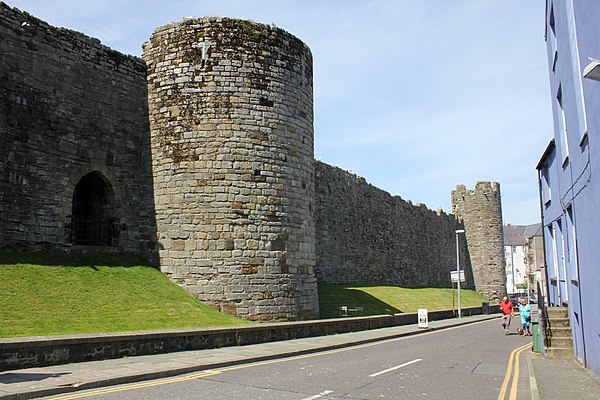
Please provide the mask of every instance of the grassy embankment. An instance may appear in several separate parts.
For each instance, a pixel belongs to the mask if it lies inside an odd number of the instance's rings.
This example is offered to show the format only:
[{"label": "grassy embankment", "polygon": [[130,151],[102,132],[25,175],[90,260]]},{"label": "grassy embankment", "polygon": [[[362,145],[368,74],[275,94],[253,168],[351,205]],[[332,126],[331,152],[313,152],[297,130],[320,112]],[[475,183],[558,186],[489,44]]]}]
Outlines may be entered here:
[{"label": "grassy embankment", "polygon": [[[0,337],[8,337],[84,333],[109,332],[236,325],[245,324],[249,322],[222,314],[196,300],[177,285],[168,280],[162,273],[137,257],[120,254],[80,254],[76,255],[29,253],[0,253]],[[364,307],[364,315],[388,314],[402,312],[415,312],[419,307],[431,310],[452,308],[452,289],[416,288],[403,288],[390,286],[362,285],[345,286],[321,284],[319,288],[321,318],[339,317],[339,305]],[[461,303],[463,307],[480,305],[485,299],[475,292],[467,290],[461,290]]]},{"label": "grassy embankment", "polygon": [[159,271],[137,257],[120,254],[81,254],[77,255],[28,253],[0,253],[0,337],[5,337],[126,331],[235,325],[240,325],[248,322],[218,312],[193,298],[177,285],[169,280]]},{"label": "grassy embankment", "polygon": [[[408,312],[416,312],[420,307],[430,310],[453,309],[453,291],[449,288],[408,288],[380,285],[341,285],[319,284],[319,293],[320,312],[322,318],[332,318],[340,316],[339,306],[363,307],[363,315],[375,315]],[[461,307],[481,306],[481,303],[487,301],[484,297],[472,290],[461,289]],[[457,304],[457,291],[454,289],[454,308]]]}]

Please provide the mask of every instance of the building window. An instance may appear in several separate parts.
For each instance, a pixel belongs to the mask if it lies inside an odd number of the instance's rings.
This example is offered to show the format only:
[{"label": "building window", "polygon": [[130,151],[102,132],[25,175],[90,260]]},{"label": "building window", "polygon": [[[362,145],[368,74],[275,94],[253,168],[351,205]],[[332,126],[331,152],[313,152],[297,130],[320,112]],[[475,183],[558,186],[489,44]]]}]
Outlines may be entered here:
[{"label": "building window", "polygon": [[571,267],[570,270],[572,272],[571,281],[577,283],[579,278],[577,250],[576,237],[576,232],[573,213],[573,209],[572,205],[569,205],[566,210],[567,212],[567,223],[568,229],[567,233],[568,237],[567,249],[568,255],[567,260]]},{"label": "building window", "polygon": [[550,167],[548,164],[543,167],[541,171],[542,179],[542,191],[543,201],[545,205],[546,205],[550,204],[551,200],[551,196],[550,175]]},{"label": "building window", "polygon": [[563,166],[565,166],[568,161],[569,155],[569,151],[567,129],[566,117],[563,105],[562,85],[559,85],[558,91],[556,96],[559,108],[560,108],[559,122],[560,126],[559,128],[562,132],[561,139],[561,148],[563,156]]},{"label": "building window", "polygon": [[549,25],[554,36],[556,36],[556,32],[554,12],[553,4],[552,3],[551,7],[549,19]]}]

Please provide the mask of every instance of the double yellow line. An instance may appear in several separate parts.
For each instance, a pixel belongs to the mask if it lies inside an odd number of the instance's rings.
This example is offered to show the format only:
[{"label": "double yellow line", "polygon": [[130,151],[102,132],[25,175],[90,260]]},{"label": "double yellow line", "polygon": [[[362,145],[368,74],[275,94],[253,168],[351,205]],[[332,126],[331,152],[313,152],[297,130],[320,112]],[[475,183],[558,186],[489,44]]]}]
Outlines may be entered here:
[{"label": "double yellow line", "polygon": [[[520,355],[525,349],[529,348],[533,345],[529,343],[512,351],[510,355],[506,372],[505,377],[497,400],[505,400],[508,388],[512,376],[512,383],[510,393],[509,400],[517,400],[517,390],[519,378],[520,370]],[[514,374],[513,371],[513,363],[514,365]]]},{"label": "double yellow line", "polygon": [[[392,342],[408,340],[416,337],[436,334],[452,330],[464,328],[464,325],[460,325],[421,333],[416,336],[406,336],[387,339],[352,346],[312,353],[282,358],[232,366],[213,370],[205,370],[195,374],[177,377],[126,385],[125,386],[113,387],[82,392],[52,398],[52,400],[71,400],[101,395],[138,389],[194,380],[220,374],[225,372],[264,365],[286,362],[294,360],[317,357],[324,355],[345,352],[361,348],[366,348]],[[469,326],[474,326],[488,321],[481,321],[470,324]],[[511,361],[513,356],[511,353]]]},{"label": "double yellow line", "polygon": [[219,374],[221,373],[220,371],[206,370],[199,373],[180,377],[164,379],[158,381],[142,382],[144,383],[133,384],[125,386],[102,389],[95,390],[91,392],[78,393],[54,398],[56,400],[70,400],[93,396],[104,394],[107,394],[144,388],[162,385],[172,383],[183,382]]}]

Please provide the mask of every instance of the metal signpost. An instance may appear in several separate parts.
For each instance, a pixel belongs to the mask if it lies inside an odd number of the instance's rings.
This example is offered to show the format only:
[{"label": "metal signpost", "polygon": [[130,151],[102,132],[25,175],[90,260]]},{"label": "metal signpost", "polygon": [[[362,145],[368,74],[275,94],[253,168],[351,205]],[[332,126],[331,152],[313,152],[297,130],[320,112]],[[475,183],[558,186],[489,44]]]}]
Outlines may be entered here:
[{"label": "metal signpost", "polygon": [[[465,230],[455,230],[456,244],[456,257],[457,264],[456,262],[457,285],[458,297],[458,311],[457,315],[459,319],[461,316],[461,312],[460,281],[464,282],[464,271],[460,271],[460,265],[459,242],[459,234],[465,233]],[[460,276],[460,279],[457,278]]]},{"label": "metal signpost", "polygon": [[[461,282],[465,282],[465,279],[464,270],[461,270],[460,273],[457,271],[451,271],[450,273],[452,285],[452,308],[454,311],[454,284],[457,283],[458,285],[458,289],[459,293],[458,298],[458,305],[459,315],[460,315],[460,282]],[[459,276],[460,274],[460,281],[459,283]]]}]

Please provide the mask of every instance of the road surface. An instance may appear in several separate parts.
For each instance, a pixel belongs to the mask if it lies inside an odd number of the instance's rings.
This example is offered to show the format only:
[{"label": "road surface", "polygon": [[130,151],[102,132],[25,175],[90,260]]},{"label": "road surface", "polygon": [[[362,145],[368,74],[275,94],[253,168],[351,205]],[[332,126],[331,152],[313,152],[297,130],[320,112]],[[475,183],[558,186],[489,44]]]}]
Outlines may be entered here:
[{"label": "road surface", "polygon": [[[518,357],[521,351],[530,351],[531,338],[514,335],[505,336],[498,319],[437,331],[425,331],[421,334],[330,351],[216,369],[178,377],[80,392],[51,398],[61,400],[84,398],[95,400],[142,399],[167,399],[171,400],[208,399],[246,400],[250,399],[279,400],[386,399],[530,399],[528,371],[524,357]],[[518,320],[513,320],[514,331]],[[519,380],[511,380],[516,375]]]}]

